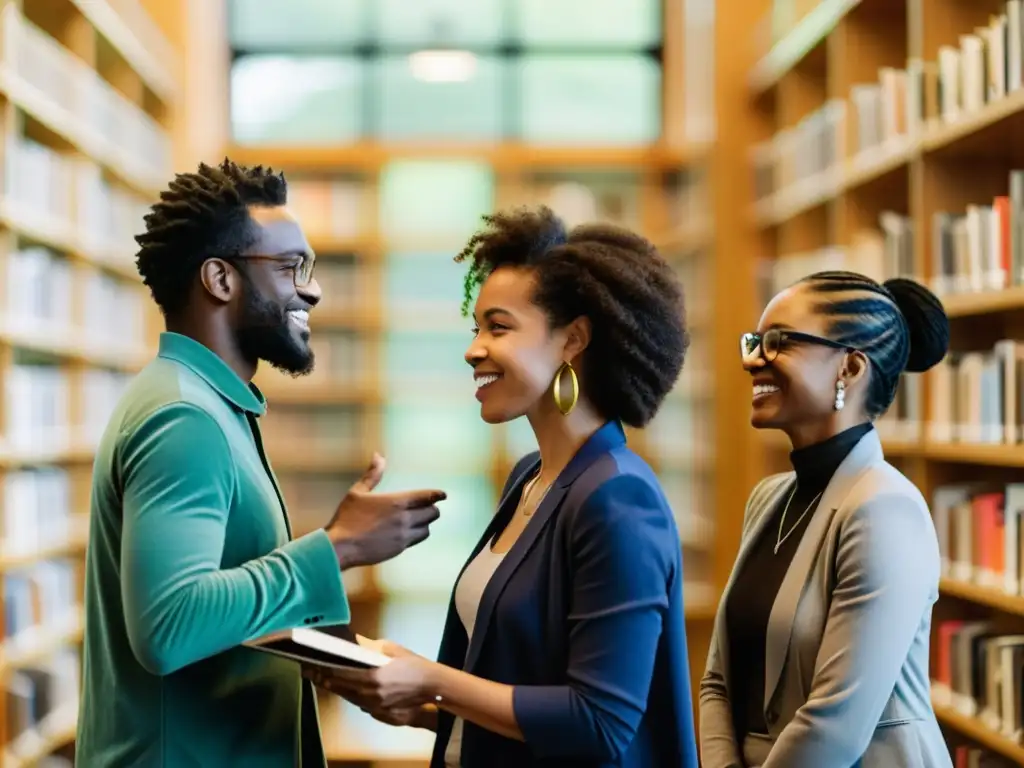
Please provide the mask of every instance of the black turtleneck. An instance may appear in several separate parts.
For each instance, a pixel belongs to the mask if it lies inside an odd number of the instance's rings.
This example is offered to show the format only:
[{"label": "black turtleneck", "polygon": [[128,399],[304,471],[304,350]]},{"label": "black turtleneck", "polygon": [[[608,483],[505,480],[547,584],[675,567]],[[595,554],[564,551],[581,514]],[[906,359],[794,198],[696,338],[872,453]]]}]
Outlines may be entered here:
[{"label": "black turtleneck", "polygon": [[[823,442],[792,451],[791,458],[797,481],[781,535],[786,538],[776,554],[775,550],[783,510],[789,497],[788,491],[778,503],[760,537],[754,541],[748,556],[737,573],[727,601],[726,618],[729,642],[729,690],[735,734],[740,743],[748,733],[768,733],[764,717],[766,638],[768,620],[779,589],[820,498],[837,468],[860,439],[873,428],[869,422],[845,430]],[[813,504],[807,515],[802,513]]]}]

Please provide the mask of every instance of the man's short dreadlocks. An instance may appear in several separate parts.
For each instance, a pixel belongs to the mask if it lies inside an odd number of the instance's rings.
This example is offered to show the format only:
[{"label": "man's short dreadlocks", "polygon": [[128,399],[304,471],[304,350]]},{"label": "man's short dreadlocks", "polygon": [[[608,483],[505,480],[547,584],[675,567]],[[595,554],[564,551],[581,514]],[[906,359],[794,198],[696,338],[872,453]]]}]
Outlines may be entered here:
[{"label": "man's short dreadlocks", "polygon": [[184,309],[187,304],[191,285],[201,264],[210,257],[233,255],[252,245],[254,234],[248,207],[252,205],[281,206],[287,202],[287,184],[283,174],[261,166],[250,168],[238,165],[226,158],[218,167],[199,164],[197,172],[177,174],[145,217],[146,231],[135,238],[140,247],[136,260],[138,270],[164,315],[172,315]]}]

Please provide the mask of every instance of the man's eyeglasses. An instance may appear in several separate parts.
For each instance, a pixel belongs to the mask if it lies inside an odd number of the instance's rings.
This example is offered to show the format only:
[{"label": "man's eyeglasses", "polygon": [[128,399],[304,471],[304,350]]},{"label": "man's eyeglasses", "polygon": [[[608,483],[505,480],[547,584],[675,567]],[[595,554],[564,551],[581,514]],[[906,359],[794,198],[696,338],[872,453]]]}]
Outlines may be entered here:
[{"label": "man's eyeglasses", "polygon": [[784,330],[773,328],[763,334],[753,333],[743,333],[740,340],[741,357],[746,358],[752,354],[760,348],[760,355],[765,362],[773,362],[788,341],[793,341],[820,345],[836,349],[847,350],[853,349],[847,345],[822,337],[797,331]]},{"label": "man's eyeglasses", "polygon": [[311,254],[304,254],[298,257],[289,255],[285,256],[254,255],[244,254],[236,254],[226,260],[268,261],[281,263],[292,262],[294,283],[297,288],[305,287],[312,281],[315,264],[315,256]]}]

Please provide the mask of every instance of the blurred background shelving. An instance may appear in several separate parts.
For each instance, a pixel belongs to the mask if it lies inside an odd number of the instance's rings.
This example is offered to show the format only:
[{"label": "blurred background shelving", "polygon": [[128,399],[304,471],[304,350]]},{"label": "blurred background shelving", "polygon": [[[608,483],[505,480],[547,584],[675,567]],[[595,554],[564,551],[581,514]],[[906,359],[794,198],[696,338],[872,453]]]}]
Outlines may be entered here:
[{"label": "blurred background shelving", "polygon": [[122,388],[152,353],[155,328],[148,296],[134,268],[134,240],[144,211],[172,173],[171,119],[177,102],[175,50],[135,0],[21,0],[0,4],[0,161],[3,170],[0,204],[0,382],[4,400],[0,412],[0,587],[4,606],[0,667],[6,693],[0,702],[0,728],[3,766],[68,764],[78,711],[83,563],[93,451]]}]

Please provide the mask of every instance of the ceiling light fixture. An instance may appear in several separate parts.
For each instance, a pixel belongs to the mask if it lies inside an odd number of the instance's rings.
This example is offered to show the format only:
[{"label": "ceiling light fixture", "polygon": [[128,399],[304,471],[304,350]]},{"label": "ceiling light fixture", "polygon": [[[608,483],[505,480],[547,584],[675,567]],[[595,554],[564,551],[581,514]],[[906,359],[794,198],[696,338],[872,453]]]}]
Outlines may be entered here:
[{"label": "ceiling light fixture", "polygon": [[438,83],[463,82],[470,80],[474,76],[477,66],[477,57],[469,51],[432,49],[413,52],[408,59],[410,69],[414,78],[426,82]]},{"label": "ceiling light fixture", "polygon": [[445,16],[437,16],[431,22],[430,44],[423,49],[413,53],[407,58],[412,77],[418,80],[431,83],[452,83],[469,81],[475,75],[477,67],[477,57],[470,51],[458,49],[454,43],[457,35],[452,34],[453,20]]}]

